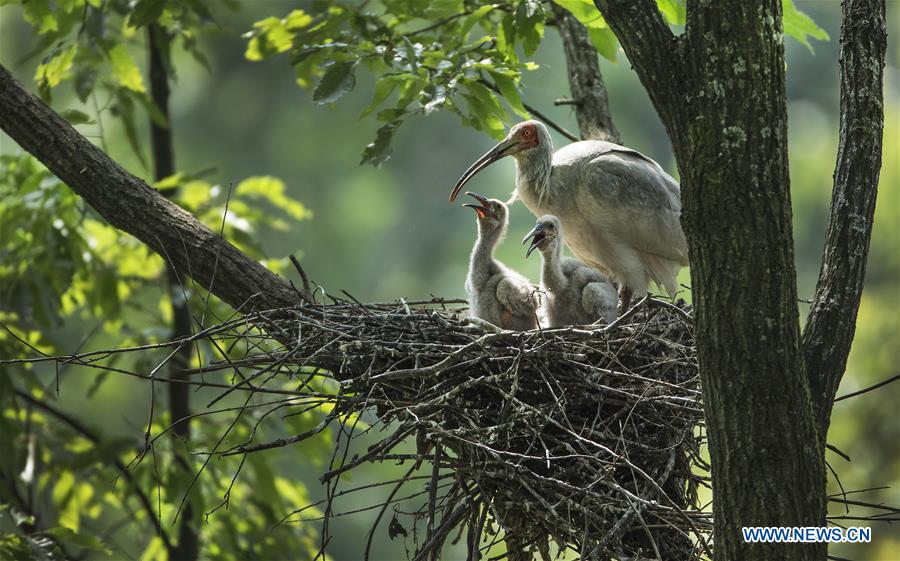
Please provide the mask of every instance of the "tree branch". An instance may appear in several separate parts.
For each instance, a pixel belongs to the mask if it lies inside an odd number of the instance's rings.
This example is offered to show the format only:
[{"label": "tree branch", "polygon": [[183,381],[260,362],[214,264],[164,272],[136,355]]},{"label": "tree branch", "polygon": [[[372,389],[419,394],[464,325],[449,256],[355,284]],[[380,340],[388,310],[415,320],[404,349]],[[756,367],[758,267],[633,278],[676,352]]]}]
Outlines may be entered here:
[{"label": "tree branch", "polygon": [[840,137],[835,172],[830,214],[821,269],[803,337],[803,350],[821,437],[825,438],[836,393],[845,369],[855,330],[857,314],[864,283],[882,156],[882,143],[884,116],[882,83],[887,39],[884,0],[844,0],[841,31],[841,81]]},{"label": "tree branch", "polygon": [[[539,119],[545,124],[556,131],[564,137],[573,142],[577,141],[579,138],[552,120],[534,107],[523,101],[523,105],[528,112]],[[486,79],[480,79],[478,82],[502,97],[503,95],[498,86]]]},{"label": "tree branch", "polygon": [[687,65],[683,63],[681,55],[682,41],[671,32],[654,0],[594,0],[595,4],[617,37],[634,69],[649,95],[672,140],[682,137],[679,131],[684,126],[685,116],[684,106]]},{"label": "tree branch", "polygon": [[557,27],[563,43],[571,94],[574,99],[575,113],[582,139],[596,139],[620,143],[620,135],[612,119],[609,109],[607,92],[601,73],[596,50],[590,40],[586,28],[569,11],[553,2],[552,9],[557,22]]},{"label": "tree branch", "polygon": [[169,257],[178,271],[187,272],[200,284],[227,303],[243,312],[299,305],[302,300],[286,281],[253,260],[201,223],[189,213],[166,199],[140,179],[129,173],[79,133],[61,117],[23,87],[4,67],[0,65],[0,127],[24,149],[35,156],[113,226],[133,235],[158,253]]}]

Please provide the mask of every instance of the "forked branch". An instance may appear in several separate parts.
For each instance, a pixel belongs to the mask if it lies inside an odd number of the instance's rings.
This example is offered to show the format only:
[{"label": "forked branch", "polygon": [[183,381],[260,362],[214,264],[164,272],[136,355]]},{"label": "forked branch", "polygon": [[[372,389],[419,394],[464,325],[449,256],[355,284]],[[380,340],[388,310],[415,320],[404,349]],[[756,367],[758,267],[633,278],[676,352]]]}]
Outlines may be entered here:
[{"label": "forked branch", "polygon": [[802,343],[821,437],[825,438],[835,396],[845,369],[855,330],[857,314],[863,289],[882,157],[882,143],[884,116],[882,83],[887,39],[884,0],[844,0],[841,34],[841,61],[840,135],[830,213],[821,268]]}]

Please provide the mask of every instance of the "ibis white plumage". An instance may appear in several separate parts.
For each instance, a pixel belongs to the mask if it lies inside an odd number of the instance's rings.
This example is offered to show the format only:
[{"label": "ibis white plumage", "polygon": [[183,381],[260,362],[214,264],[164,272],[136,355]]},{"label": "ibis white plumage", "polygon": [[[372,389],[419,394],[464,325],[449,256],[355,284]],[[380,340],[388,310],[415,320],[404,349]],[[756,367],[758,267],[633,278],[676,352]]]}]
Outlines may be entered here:
[{"label": "ibis white plumage", "polygon": [[597,269],[585,264],[577,259],[562,256],[562,241],[564,237],[562,227],[558,218],[552,215],[545,215],[540,218],[522,242],[532,241],[525,256],[528,257],[536,248],[542,255],[541,289],[544,295],[542,307],[548,327],[592,324],[603,318],[609,324],[616,318],[617,304],[616,290],[606,277]]},{"label": "ibis white plumage", "polygon": [[501,263],[493,255],[494,250],[505,234],[508,223],[508,208],[502,201],[487,198],[474,193],[467,193],[479,203],[462,205],[473,209],[477,213],[478,237],[471,254],[469,271],[466,281],[466,290],[469,296],[470,312],[472,316],[504,329],[520,331],[537,328],[538,291],[525,277]]},{"label": "ibis white plumage", "polygon": [[677,289],[676,277],[681,267],[688,265],[687,244],[680,222],[681,206],[679,184],[653,160],[632,149],[609,142],[589,140],[572,143],[554,152],[549,132],[541,122],[526,121],[511,128],[506,138],[475,162],[459,179],[449,199],[454,200],[463,186],[477,173],[492,163],[506,156],[513,156],[517,162],[516,188],[514,198],[520,198],[535,216],[550,214],[557,216],[566,231],[566,243],[576,257],[606,273],[618,285],[622,311],[626,310],[633,294],[644,296],[652,280],[672,295]]}]

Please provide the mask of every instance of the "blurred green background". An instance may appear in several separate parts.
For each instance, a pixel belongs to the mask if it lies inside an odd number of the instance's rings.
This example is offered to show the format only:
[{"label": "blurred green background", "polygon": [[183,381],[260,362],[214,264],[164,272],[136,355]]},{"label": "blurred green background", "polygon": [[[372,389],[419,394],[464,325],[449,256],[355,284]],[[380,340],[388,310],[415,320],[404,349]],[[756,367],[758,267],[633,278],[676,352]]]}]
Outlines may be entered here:
[{"label": "blurred green background", "polygon": [[[172,121],[179,170],[216,169],[207,179],[224,187],[252,175],[272,175],[285,180],[289,193],[314,213],[312,219],[294,223],[287,233],[263,227],[252,233],[269,259],[296,253],[313,279],[334,294],[344,289],[362,301],[464,296],[463,283],[475,227],[472,213],[447,202],[448,191],[466,166],[494,143],[485,134],[463,127],[457,117],[440,112],[416,118],[399,130],[391,159],[379,169],[359,165],[360,155],[378,127],[373,118],[357,119],[374,86],[371,76],[361,73],[356,89],[334,106],[317,106],[298,85],[284,58],[260,62],[246,61],[243,34],[258,20],[273,14],[280,17],[304,2],[240,1],[240,9],[216,11],[219,30],[203,37],[202,49],[210,61],[210,72],[181,50],[173,53],[179,77],[172,94]],[[790,156],[799,293],[804,300],[813,296],[827,217],[838,132],[839,1],[796,1],[832,38],[814,43],[814,52],[792,40],[787,45]],[[900,30],[900,2],[888,0],[889,43],[885,82],[884,160],[867,275],[854,346],[839,395],[854,391],[897,373],[900,366]],[[828,441],[852,457],[849,463],[830,453],[828,458],[847,490],[889,485],[890,489],[865,494],[866,499],[900,505],[900,383],[836,405]],[[617,64],[601,61],[613,116],[625,143],[656,159],[675,176],[676,172],[669,142],[643,88],[620,51]],[[113,433],[140,439],[146,411],[146,391],[141,383],[113,378],[89,401],[84,394],[92,379],[72,372],[62,386],[60,406],[95,424],[114,418]],[[561,43],[550,27],[534,59],[541,67],[524,77],[523,99],[572,131],[578,129],[570,107],[552,105],[554,100],[569,95]],[[31,89],[38,59],[25,57],[36,41],[16,6],[0,8],[0,61]],[[872,544],[832,546],[832,554],[856,560],[900,560],[900,527],[881,524],[874,526]],[[499,250],[500,259],[537,279],[539,260],[526,260],[518,241],[534,220],[522,204],[512,207],[509,241]],[[339,537],[328,550],[333,559],[357,559],[371,515],[342,519],[332,532]],[[278,454],[280,472],[303,478],[312,497],[322,496],[317,467],[300,449]],[[118,123],[108,118],[104,132],[111,157],[148,180],[151,173],[136,160]],[[508,159],[482,173],[470,188],[499,198],[513,189],[513,161]],[[93,115],[94,107],[82,107],[73,94],[60,90],[53,101],[56,109],[77,108]],[[76,342],[84,325],[63,325],[54,335],[63,347]],[[379,559],[404,557],[401,543],[381,541]],[[15,154],[20,150],[6,135],[0,135],[0,154]],[[373,481],[396,467],[371,466]],[[97,126],[81,125],[79,130],[96,138]],[[554,143],[566,142],[554,133]],[[688,271],[680,279],[689,285]]]}]

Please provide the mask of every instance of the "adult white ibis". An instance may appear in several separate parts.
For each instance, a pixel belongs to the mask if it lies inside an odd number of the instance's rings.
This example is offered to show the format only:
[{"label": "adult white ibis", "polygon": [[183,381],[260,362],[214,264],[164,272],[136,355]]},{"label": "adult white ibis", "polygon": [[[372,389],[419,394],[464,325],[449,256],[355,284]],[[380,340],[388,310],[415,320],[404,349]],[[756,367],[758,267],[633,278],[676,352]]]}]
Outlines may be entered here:
[{"label": "adult white ibis", "polygon": [[622,310],[626,310],[633,294],[645,295],[651,279],[672,295],[677,290],[676,277],[681,267],[688,265],[686,240],[680,224],[681,205],[679,185],[653,160],[634,150],[610,142],[589,140],[572,143],[554,153],[550,136],[545,126],[538,121],[525,121],[512,127],[506,138],[476,161],[461,177],[451,193],[450,200],[454,200],[463,186],[478,172],[497,160],[512,155],[517,161],[516,189],[512,200],[519,197],[535,216],[550,214],[558,216],[567,233],[566,244],[579,259],[606,272],[619,286]]},{"label": "adult white ibis", "polygon": [[616,290],[608,280],[600,271],[573,258],[562,256],[563,231],[559,219],[552,215],[545,215],[540,218],[522,242],[532,241],[525,256],[528,257],[536,248],[542,253],[542,262],[541,287],[544,293],[543,307],[549,327],[591,324],[602,318],[608,323],[616,319],[617,297]]},{"label": "adult white ibis", "polygon": [[507,267],[493,257],[494,249],[505,234],[508,223],[508,208],[503,202],[472,193],[466,193],[477,200],[479,204],[468,204],[462,205],[473,209],[477,213],[478,237],[471,255],[466,287],[469,298],[471,315],[504,329],[520,331],[537,328],[538,292],[525,277]]}]

